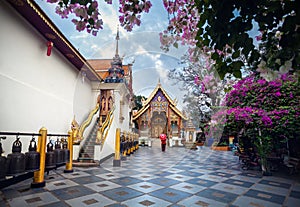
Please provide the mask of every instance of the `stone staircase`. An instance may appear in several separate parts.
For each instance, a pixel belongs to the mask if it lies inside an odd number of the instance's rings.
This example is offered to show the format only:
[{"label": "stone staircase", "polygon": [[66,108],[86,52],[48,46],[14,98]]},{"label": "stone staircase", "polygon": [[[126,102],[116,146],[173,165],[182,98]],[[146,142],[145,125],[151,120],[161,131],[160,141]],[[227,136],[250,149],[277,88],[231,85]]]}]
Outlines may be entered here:
[{"label": "stone staircase", "polygon": [[97,132],[98,128],[98,123],[96,122],[93,127],[90,133],[87,137],[85,142],[80,151],[79,157],[78,160],[79,162],[90,163],[94,163],[94,147],[96,143]]}]

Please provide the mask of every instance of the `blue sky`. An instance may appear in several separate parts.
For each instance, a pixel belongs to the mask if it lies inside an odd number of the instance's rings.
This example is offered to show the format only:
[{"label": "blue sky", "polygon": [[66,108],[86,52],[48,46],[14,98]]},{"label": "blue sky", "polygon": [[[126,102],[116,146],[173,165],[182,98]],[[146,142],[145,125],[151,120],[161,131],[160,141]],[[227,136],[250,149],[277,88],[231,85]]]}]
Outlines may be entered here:
[{"label": "blue sky", "polygon": [[[168,53],[164,53],[160,48],[159,35],[167,26],[168,22],[168,17],[167,13],[164,9],[161,0],[155,0],[149,13],[143,14],[142,19],[141,27],[135,27],[132,32],[127,32],[120,26],[119,56],[124,57],[124,64],[134,61],[133,68],[133,78],[134,80],[133,87],[135,95],[143,95],[147,97],[155,87],[159,79],[162,85],[172,98],[177,98],[179,107],[182,108],[182,99],[183,93],[175,82],[167,78],[167,71],[179,66],[178,63],[181,56],[185,53],[186,49],[183,47],[179,49],[172,48]],[[104,29],[100,31],[96,37],[84,31],[80,32],[76,31],[74,25],[71,21],[71,16],[67,19],[61,19],[55,12],[55,4],[50,4],[43,0],[36,1],[62,32],[86,59],[91,59],[112,58],[115,54],[117,26],[119,24],[118,15],[118,1],[113,0],[113,5],[107,5],[103,0],[99,0],[99,10],[104,23]]]}]

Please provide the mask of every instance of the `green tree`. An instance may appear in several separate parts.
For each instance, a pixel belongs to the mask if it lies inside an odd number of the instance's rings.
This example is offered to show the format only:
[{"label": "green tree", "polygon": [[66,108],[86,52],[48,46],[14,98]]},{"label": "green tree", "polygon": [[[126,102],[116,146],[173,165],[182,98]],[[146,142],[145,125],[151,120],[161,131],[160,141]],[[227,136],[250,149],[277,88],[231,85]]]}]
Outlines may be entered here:
[{"label": "green tree", "polygon": [[[266,0],[258,0],[254,1],[244,0],[195,0],[193,7],[189,8],[180,7],[176,10],[171,8],[179,1],[166,1],[165,5],[170,11],[174,15],[169,26],[162,36],[168,41],[164,41],[166,45],[177,45],[177,41],[186,42],[192,42],[184,40],[188,38],[194,38],[197,40],[196,45],[200,48],[207,48],[212,49],[211,58],[216,61],[215,66],[221,78],[227,73],[233,74],[237,77],[241,77],[241,69],[244,67],[256,70],[258,65],[261,61],[265,61],[267,66],[270,70],[279,71],[280,66],[284,64],[287,60],[292,62],[291,66],[295,71],[299,71],[300,57],[299,53],[300,43],[300,1],[294,1],[284,0],[280,1]],[[182,28],[194,21],[198,21],[197,27],[190,28],[195,34],[187,35]],[[190,19],[188,13],[194,13],[193,8],[197,8],[199,19]],[[256,41],[253,35],[255,31],[260,31],[261,34],[257,34]],[[173,41],[169,41],[173,35]],[[275,62],[281,62],[278,66]],[[187,14],[182,16],[183,11]],[[178,18],[181,14],[182,18]],[[257,46],[261,44],[260,48]]]},{"label": "green tree", "polygon": [[139,95],[138,96],[134,95],[134,101],[135,105],[133,109],[134,110],[138,110],[142,108],[143,106],[142,102],[143,98],[145,101],[147,98],[143,96]]},{"label": "green tree", "polygon": [[[257,0],[253,1],[249,0],[162,0],[165,8],[169,15],[169,24],[165,31],[160,33],[161,47],[168,52],[170,46],[178,47],[179,43],[189,45],[191,56],[195,48],[198,48],[211,50],[211,56],[215,63],[215,67],[221,79],[225,77],[226,73],[233,74],[240,79],[242,75],[241,69],[246,68],[257,69],[259,64],[262,63],[270,70],[279,72],[282,65],[289,65],[291,70],[299,73],[300,69],[300,15],[300,0]],[[98,31],[102,29],[103,23],[98,8],[99,6],[97,0],[48,0],[48,2],[57,4],[56,12],[63,18],[67,18],[69,14],[74,13],[76,18],[72,20],[78,31],[84,30],[97,36]],[[127,31],[131,31],[135,25],[139,26],[141,22],[142,13],[148,13],[153,4],[148,0],[120,0],[119,17],[120,23]],[[257,43],[251,33],[260,31],[256,38]],[[106,3],[111,4],[113,0],[105,0]],[[285,64],[289,62],[292,64]]]},{"label": "green tree", "polygon": [[266,157],[271,151],[283,146],[282,144],[290,140],[299,139],[300,131],[300,107],[299,103],[300,97],[300,85],[295,76],[289,75],[283,75],[279,78],[273,81],[267,81],[254,74],[243,79],[233,86],[235,88],[226,95],[226,105],[228,108],[226,111],[227,117],[224,123],[226,128],[233,134],[240,137],[240,141],[245,145],[249,145],[256,146],[262,160],[263,168],[268,172],[268,166],[266,161]]}]

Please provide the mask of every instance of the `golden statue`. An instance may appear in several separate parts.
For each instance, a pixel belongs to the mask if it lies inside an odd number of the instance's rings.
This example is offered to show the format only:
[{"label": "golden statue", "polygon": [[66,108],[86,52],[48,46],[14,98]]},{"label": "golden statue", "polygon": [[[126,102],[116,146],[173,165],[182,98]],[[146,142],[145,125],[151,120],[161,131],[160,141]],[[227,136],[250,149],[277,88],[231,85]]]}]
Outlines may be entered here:
[{"label": "golden statue", "polygon": [[79,143],[80,141],[80,137],[78,136],[79,134],[78,135],[79,129],[79,125],[75,119],[75,115],[71,124],[71,129],[73,133],[74,139],[73,138],[73,143]]}]

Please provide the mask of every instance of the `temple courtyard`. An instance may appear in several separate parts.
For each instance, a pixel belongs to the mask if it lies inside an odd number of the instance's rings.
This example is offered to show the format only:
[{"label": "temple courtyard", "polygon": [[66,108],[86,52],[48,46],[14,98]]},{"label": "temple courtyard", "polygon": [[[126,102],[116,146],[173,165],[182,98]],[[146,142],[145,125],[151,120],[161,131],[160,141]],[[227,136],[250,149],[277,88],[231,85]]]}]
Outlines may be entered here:
[{"label": "temple courtyard", "polygon": [[213,151],[207,147],[196,150],[190,150],[183,147],[167,147],[166,152],[161,152],[159,144],[155,144],[151,147],[141,147],[121,163],[121,167],[113,167],[113,157],[107,160],[98,167],[80,168],[74,168],[74,172],[70,174],[63,173],[64,167],[51,171],[46,177],[46,186],[42,188],[30,189],[31,178],[14,185],[5,188],[0,191],[0,206],[22,207],[27,206],[72,206],[76,207],[89,206],[105,206],[109,207],[126,206],[132,207],[145,206],[184,206],[188,207],[197,206],[236,206],[271,207],[288,206],[293,207],[300,206],[300,174],[289,175],[284,171],[274,172],[272,176],[261,176],[261,172],[254,170],[245,171],[241,169],[238,157],[229,151]]}]

